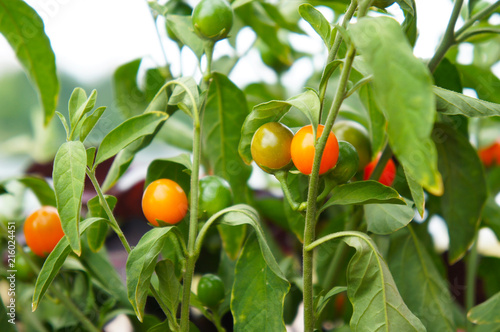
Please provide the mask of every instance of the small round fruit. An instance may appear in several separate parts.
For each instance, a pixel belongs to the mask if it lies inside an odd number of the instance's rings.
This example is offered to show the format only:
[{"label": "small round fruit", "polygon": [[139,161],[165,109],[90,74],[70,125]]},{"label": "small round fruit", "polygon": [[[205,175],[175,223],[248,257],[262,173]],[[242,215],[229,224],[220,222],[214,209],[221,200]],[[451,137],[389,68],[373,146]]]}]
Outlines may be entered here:
[{"label": "small round fruit", "polygon": [[500,166],[500,140],[498,140],[489,146],[479,149],[478,153],[481,160],[486,167],[499,166]]},{"label": "small round fruit", "polygon": [[[314,160],[315,152],[313,129],[312,125],[308,125],[303,127],[294,135],[291,146],[291,152],[292,160],[294,164],[300,172],[307,175],[311,174]],[[321,160],[319,173],[320,175],[325,173],[335,166],[337,162],[339,153],[339,147],[337,139],[334,133],[330,131]],[[317,138],[320,137],[324,129],[324,125],[318,125],[317,132]]]},{"label": "small round fruit", "polygon": [[202,304],[208,307],[213,308],[217,306],[224,299],[225,295],[225,289],[224,284],[220,278],[216,275],[210,274],[205,274],[200,280],[198,284],[197,290],[197,294],[198,298]]},{"label": "small round fruit", "polygon": [[144,192],[142,200],[142,206],[143,212],[147,220],[154,226],[159,226],[158,220],[172,225],[181,221],[187,213],[188,207],[188,201],[185,193],[181,187],[175,182],[169,179],[161,179],[151,182]]},{"label": "small round fruit", "polygon": [[206,176],[200,180],[199,203],[199,218],[209,218],[219,211],[232,205],[233,199],[231,188],[228,182],[219,176]]},{"label": "small round fruit", "polygon": [[359,159],[358,154],[356,150],[353,145],[348,142],[344,141],[339,141],[339,157],[335,168],[331,171],[329,176],[337,183],[340,184],[348,182],[356,173],[358,171],[359,163]]},{"label": "small round fruit", "polygon": [[290,149],[291,147],[293,136],[293,132],[286,126],[277,122],[270,122],[263,125],[254,133],[251,144],[251,152],[254,162],[266,172],[271,172],[283,169],[289,165],[292,157]]},{"label": "small round fruit", "polygon": [[[391,186],[395,180],[396,174],[396,167],[392,159],[389,159],[378,181],[382,184],[387,186]],[[363,180],[367,180],[371,178],[370,177],[376,166],[380,157],[380,154],[376,159],[371,162],[365,167]]]},{"label": "small round fruit", "polygon": [[27,245],[35,254],[41,257],[46,257],[54,248],[64,235],[57,209],[51,206],[43,206],[28,216],[24,224],[24,233]]},{"label": "small round fruit", "polygon": [[370,162],[372,157],[371,145],[368,133],[366,129],[360,124],[356,122],[348,120],[343,120],[335,123],[332,130],[335,134],[338,140],[342,140],[351,143],[354,147],[358,153],[359,157],[359,164],[358,171],[363,170],[366,165]]},{"label": "small round fruit", "polygon": [[229,3],[225,0],[202,0],[195,8],[192,15],[193,26],[196,33],[202,38],[214,41],[217,41],[226,38],[233,24],[233,10]]}]

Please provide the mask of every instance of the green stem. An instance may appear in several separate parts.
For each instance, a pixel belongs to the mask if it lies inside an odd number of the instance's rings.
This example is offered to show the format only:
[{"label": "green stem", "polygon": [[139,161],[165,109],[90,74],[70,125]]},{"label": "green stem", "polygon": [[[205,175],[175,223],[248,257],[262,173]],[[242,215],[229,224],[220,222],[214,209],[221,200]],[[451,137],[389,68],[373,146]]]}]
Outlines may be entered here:
[{"label": "green stem", "polygon": [[76,305],[64,292],[56,283],[54,286],[57,289],[53,293],[56,298],[60,300],[63,305],[76,317],[87,331],[94,332],[101,332],[85,315]]},{"label": "green stem", "polygon": [[[194,124],[193,133],[193,162],[191,175],[190,194],[190,217],[189,224],[188,247],[188,254],[186,260],[186,269],[183,280],[183,290],[181,310],[181,320],[180,325],[181,331],[189,331],[189,307],[190,303],[191,287],[196,261],[198,257],[196,253],[196,242],[198,227],[198,209],[199,173],[201,153],[201,127],[198,110],[194,109],[193,120]],[[207,56],[208,64],[208,68],[210,68],[211,56]]]},{"label": "green stem", "polygon": [[[328,64],[335,60],[339,49],[342,42],[342,35],[337,31],[335,39],[333,44],[329,51],[327,60],[326,64]],[[356,10],[357,6],[357,0],[353,0],[350,4],[344,16],[341,26],[345,28],[352,18]],[[322,114],[324,106],[324,101],[328,84],[328,78],[325,83],[321,88],[319,92],[320,100],[320,107],[319,120],[321,123]],[[322,76],[326,75],[326,65]]]},{"label": "green stem", "polygon": [[318,194],[319,172],[320,164],[326,142],[345,95],[346,88],[355,54],[355,49],[352,44],[349,48],[341,74],[335,96],[327,118],[323,132],[315,147],[315,154],[313,166],[309,181],[305,226],[304,237],[303,262],[304,298],[304,332],[312,332],[314,328],[313,288],[313,253],[305,248],[314,241],[315,237],[316,215],[316,202]]},{"label": "green stem", "polygon": [[378,180],[381,176],[386,166],[388,161],[392,158],[392,150],[388,144],[387,143],[382,153],[380,158],[377,163],[377,164],[370,177],[370,180],[373,180],[378,181]]},{"label": "green stem", "polygon": [[[475,287],[476,283],[476,278],[478,263],[478,234],[476,234],[473,244],[469,253],[467,262],[466,263],[466,313],[475,306],[476,289]],[[467,327],[467,331],[472,331],[473,324],[466,317]]]},{"label": "green stem", "polygon": [[207,66],[203,79],[205,83],[207,83],[211,77],[212,69],[213,52],[215,43],[212,41],[207,41],[205,45],[205,53],[207,62]]},{"label": "green stem", "polygon": [[284,195],[291,207],[294,211],[298,210],[300,203],[296,202],[293,197],[290,191],[287,180],[288,172],[286,171],[279,171],[275,173],[274,174],[274,175],[279,182],[280,182]]},{"label": "green stem", "polygon": [[496,1],[476,14],[466,21],[462,27],[456,31],[455,35],[458,37],[462,34],[477,21],[482,19],[488,16],[493,13],[496,9],[500,7],[500,1]]},{"label": "green stem", "polygon": [[220,332],[226,332],[226,330],[222,327],[221,322],[221,318],[217,310],[213,310],[212,313],[213,319],[212,321],[216,327],[217,331]]},{"label": "green stem", "polygon": [[429,70],[433,73],[441,61],[444,57],[450,47],[456,43],[454,30],[456,23],[463,5],[463,0],[455,0],[453,10],[444,35],[438,48],[436,52],[428,64]]}]

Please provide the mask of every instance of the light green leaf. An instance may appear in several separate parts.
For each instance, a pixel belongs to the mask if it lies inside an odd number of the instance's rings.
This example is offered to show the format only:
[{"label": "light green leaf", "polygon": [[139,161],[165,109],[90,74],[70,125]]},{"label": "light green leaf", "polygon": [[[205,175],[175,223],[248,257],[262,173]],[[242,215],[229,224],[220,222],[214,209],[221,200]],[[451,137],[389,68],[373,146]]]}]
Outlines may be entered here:
[{"label": "light green leaf", "polygon": [[79,230],[81,207],[81,201],[83,192],[87,160],[86,150],[81,142],[77,141],[72,141],[63,144],[59,149],[55,157],[53,172],[53,178],[58,210],[64,232],[69,241],[71,247],[76,254],[80,255],[81,251],[80,234]]},{"label": "light green leaf", "polygon": [[423,187],[419,184],[410,176],[405,172],[405,176],[413,199],[415,204],[415,206],[421,217],[423,218],[425,209],[425,197]]},{"label": "light green leaf", "polygon": [[163,123],[168,118],[167,114],[160,112],[149,112],[131,118],[122,123],[105,136],[98,150],[94,167],[117,154],[118,152],[126,147],[133,142],[140,138],[151,134],[155,132],[159,125]]},{"label": "light green leaf", "polygon": [[103,114],[106,109],[106,107],[99,107],[89,116],[84,120],[80,130],[80,142],[84,142]]},{"label": "light green leaf", "polygon": [[346,184],[337,186],[333,189],[331,198],[326,202],[322,209],[323,210],[333,205],[371,204],[399,204],[406,205],[404,200],[397,191],[390,187],[388,187],[376,181],[368,180],[370,181],[364,181],[348,183]]},{"label": "light green leaf", "polygon": [[[87,239],[90,248],[93,252],[97,252],[101,249],[105,242],[108,230],[108,223],[96,223],[89,227]],[[88,213],[88,217],[96,217],[109,220],[109,218],[106,212],[100,202],[99,196],[95,196],[87,202]],[[117,202],[117,198],[113,196],[105,195],[105,198],[112,212]]]},{"label": "light green leaf", "polygon": [[419,317],[429,332],[443,332],[448,331],[453,332],[457,329],[454,322],[452,306],[454,305],[449,291],[449,285],[437,269],[433,261],[425,247],[416,235],[411,226],[410,226],[391,235],[391,246],[389,250],[388,264],[395,280],[402,297],[409,308],[418,317]]},{"label": "light green leaf", "polygon": [[450,238],[449,259],[451,265],[462,258],[472,244],[475,235],[478,230],[481,213],[487,198],[487,190],[484,169],[475,149],[471,145],[468,138],[449,126],[442,124],[436,124],[433,135],[439,155],[439,169],[443,176],[444,182],[444,194],[441,199],[441,213],[448,226]]},{"label": "light green leaf", "polygon": [[143,112],[147,105],[146,98],[143,92],[138,88],[137,79],[139,69],[142,59],[135,59],[117,68],[113,76],[113,85],[116,104],[126,119],[139,114]]},{"label": "light green leaf", "polygon": [[437,110],[445,114],[452,115],[464,115],[470,117],[481,117],[500,116],[500,104],[497,104],[466,96],[462,94],[434,86],[434,92],[436,96],[436,104]]},{"label": "light green leaf", "polygon": [[332,28],[330,24],[326,18],[319,11],[309,4],[303,4],[299,6],[299,12],[302,18],[307,21],[323,40],[327,48],[330,49],[332,45]]},{"label": "light green leaf", "polygon": [[167,15],[166,20],[167,20],[167,24],[177,37],[183,44],[187,46],[195,53],[198,58],[201,58],[204,52],[204,48],[202,40],[197,36],[193,29],[191,16],[173,15]]},{"label": "light green leaf", "polygon": [[234,319],[234,327],[236,331],[267,331],[271,332],[286,331],[285,325],[283,319],[283,307],[284,299],[290,287],[288,282],[275,274],[267,264],[261,253],[258,242],[255,235],[251,235],[248,239],[236,264],[235,272],[235,276],[231,298],[231,309]]},{"label": "light green leaf", "polygon": [[468,319],[472,322],[476,324],[485,324],[500,323],[500,314],[499,316],[500,308],[500,293],[498,293],[486,301],[472,308],[468,313]]},{"label": "light green leaf", "polygon": [[381,110],[376,104],[372,85],[367,84],[359,89],[359,94],[360,98],[368,112],[370,118],[369,125],[369,130],[371,142],[372,150],[372,154],[375,156],[382,150],[386,141],[385,129],[386,125],[386,121],[384,116]]},{"label": "light green leaf", "polygon": [[[71,248],[69,243],[67,237],[63,237],[46,259],[37,278],[34,291],[33,290],[32,311],[36,310],[41,300],[59,271],[68,256],[71,252]],[[105,222],[105,220],[98,218],[89,218],[81,222],[80,232],[82,233],[95,222]]]},{"label": "light green leaf", "polygon": [[378,234],[389,234],[408,225],[415,215],[413,210],[410,206],[406,205],[382,204],[373,204],[364,206],[366,220],[368,227],[368,231]]},{"label": "light green leaf", "polygon": [[414,56],[413,52],[404,35],[399,24],[394,19],[386,17],[378,17],[374,18],[364,17],[355,24],[350,26],[351,36],[357,48],[363,56],[368,68],[373,76],[373,92],[377,104],[384,114],[388,124],[387,130],[390,146],[400,162],[411,176],[428,191],[435,194],[441,194],[443,190],[442,180],[437,168],[437,155],[435,147],[430,137],[435,117],[435,104],[432,86],[432,77],[426,66]]},{"label": "light green leaf", "polygon": [[162,260],[156,264],[156,268],[155,269],[158,276],[159,282],[159,293],[160,297],[174,316],[176,316],[177,311],[180,300],[181,285],[175,274],[175,267],[173,262],[169,260]]},{"label": "light green leaf", "polygon": [[214,174],[222,177],[228,181],[233,189],[240,188],[234,191],[235,201],[239,203],[246,201],[246,192],[247,182],[251,172],[251,168],[244,163],[238,153],[238,145],[241,135],[241,128],[248,114],[248,110],[245,96],[225,75],[214,73],[210,84],[204,113],[202,123],[203,128],[202,133],[202,143],[204,147],[203,153],[209,164],[210,169]]},{"label": "light green leaf", "polygon": [[81,119],[85,116],[85,114],[91,111],[95,105],[97,97],[97,91],[93,90],[91,94],[88,98],[74,113],[70,111],[70,115],[71,133],[73,133],[77,128],[80,124]]},{"label": "light green leaf", "polygon": [[241,139],[239,143],[239,153],[243,160],[248,164],[250,164],[252,160],[250,149],[251,141],[255,132],[262,125],[269,122],[277,122],[289,111],[292,106],[299,110],[308,117],[314,128],[316,128],[318,124],[319,113],[320,105],[319,98],[316,93],[308,89],[307,91],[299,95],[293,97],[285,101],[271,101],[257,105],[247,117],[243,125],[242,130]]},{"label": "light green leaf", "polygon": [[144,309],[149,290],[150,281],[156,265],[158,257],[165,241],[165,239],[172,227],[158,227],[152,229],[142,236],[138,244],[129,254],[126,265],[127,285],[127,291],[129,299],[139,320],[142,322],[144,317]]},{"label": "light green leaf", "polygon": [[50,44],[50,40],[45,33],[44,28],[44,24],[37,12],[30,7],[26,2],[19,0],[0,0],[0,33],[4,35],[16,54],[25,71],[35,86],[36,85],[44,111],[44,122],[46,126],[54,114],[56,107],[60,87],[56,71],[55,56]]},{"label": "light green leaf", "polygon": [[322,295],[320,294],[315,300],[315,312],[316,318],[320,316],[323,310],[331,299],[336,295],[341,293],[347,290],[347,287],[334,287],[329,291],[326,294]]},{"label": "light green leaf", "polygon": [[54,191],[46,181],[46,180],[40,177],[34,176],[25,176],[20,178],[17,178],[17,182],[18,181],[33,191],[33,192],[39,201],[41,205],[56,206],[56,200]]},{"label": "light green leaf", "polygon": [[73,126],[73,120],[79,108],[85,103],[86,103],[88,97],[84,89],[78,87],[73,90],[68,103],[68,108],[70,120],[71,125]]}]

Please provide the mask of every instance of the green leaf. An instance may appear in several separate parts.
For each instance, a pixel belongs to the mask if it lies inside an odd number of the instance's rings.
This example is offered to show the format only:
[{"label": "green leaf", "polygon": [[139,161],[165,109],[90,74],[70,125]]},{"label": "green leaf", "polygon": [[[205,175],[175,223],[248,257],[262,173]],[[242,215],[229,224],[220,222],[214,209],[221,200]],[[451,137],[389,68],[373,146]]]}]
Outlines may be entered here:
[{"label": "green leaf", "polygon": [[[90,248],[93,252],[97,252],[101,249],[105,242],[108,230],[108,223],[96,223],[89,227],[87,239]],[[106,212],[100,203],[99,196],[95,196],[87,202],[88,213],[88,217],[96,217],[109,220],[109,218]],[[105,195],[105,198],[112,212],[117,202],[117,198],[113,196]]]},{"label": "green leaf", "polygon": [[[416,5],[414,0],[403,0],[408,2],[406,5],[401,6],[405,19],[402,24],[402,28],[411,46],[414,47],[415,45],[418,33],[417,26],[417,13],[414,9]],[[398,1],[398,3],[402,3],[402,1]]]},{"label": "green leaf", "polygon": [[[461,93],[463,89],[460,74],[456,66],[448,59],[444,58],[439,64],[435,70],[433,74],[435,85],[438,87],[456,92]],[[437,100],[437,105],[439,105],[439,100]],[[439,106],[437,109],[439,110]]]},{"label": "green leaf", "polygon": [[455,332],[456,328],[453,317],[453,301],[449,291],[449,286],[447,282],[439,272],[424,245],[417,237],[411,226],[410,226],[391,235],[391,246],[389,250],[388,264],[395,280],[402,297],[410,310],[419,318],[426,327],[428,332],[442,332],[446,331]]},{"label": "green leaf", "polygon": [[470,117],[481,117],[500,116],[500,104],[497,104],[466,96],[460,93],[455,92],[438,87],[434,87],[434,92],[436,96],[436,109],[444,114],[453,115],[464,115]]},{"label": "green leaf", "polygon": [[492,229],[495,234],[496,234],[497,238],[500,238],[500,206],[496,202],[495,197],[490,194],[483,209],[482,216],[484,225]]},{"label": "green leaf", "polygon": [[441,200],[441,213],[448,226],[450,238],[449,260],[452,264],[462,258],[472,244],[475,235],[478,229],[481,212],[487,197],[487,190],[484,171],[476,151],[471,145],[468,138],[459,133],[455,129],[443,124],[436,124],[433,135],[439,155],[439,169],[443,176],[445,190]]},{"label": "green leaf", "polygon": [[151,134],[155,132],[159,125],[163,123],[168,118],[167,114],[159,112],[149,112],[131,118],[122,123],[105,136],[98,150],[94,167],[117,154],[121,150],[140,138]]},{"label": "green leaf", "polygon": [[[45,260],[36,281],[33,293],[32,306],[32,311],[36,310],[41,300],[59,271],[68,256],[71,252],[71,248],[69,243],[67,237],[63,237]],[[82,221],[80,227],[80,232],[82,233],[95,222],[103,222],[104,220],[100,218],[92,218]]]},{"label": "green leaf", "polygon": [[5,36],[30,79],[36,85],[44,111],[44,122],[46,126],[54,114],[56,107],[60,87],[56,71],[55,56],[50,44],[50,40],[45,33],[44,28],[44,23],[36,11],[23,1],[19,0],[0,0],[0,33]]},{"label": "green leaf", "polygon": [[95,105],[97,97],[97,91],[93,90],[90,96],[82,104],[81,98],[85,96],[85,92],[82,90],[74,89],[74,91],[70,99],[69,106],[70,123],[72,132],[75,131],[77,126],[79,125],[80,121],[85,114],[91,111]]},{"label": "green leaf", "polygon": [[435,147],[430,137],[435,117],[435,105],[432,87],[432,77],[426,66],[414,56],[411,48],[405,38],[398,23],[393,18],[381,17],[374,18],[364,17],[355,24],[350,25],[352,38],[357,48],[363,56],[373,77],[373,91],[377,104],[384,114],[388,124],[387,130],[390,146],[400,162],[411,176],[428,191],[435,194],[441,194],[443,190],[441,177],[437,168],[437,155]]},{"label": "green leaf", "polygon": [[[14,308],[12,313],[10,308],[7,310],[6,306],[3,301],[0,301],[0,325],[5,332],[17,332],[15,314],[16,316],[15,310]],[[7,304],[7,305],[12,306],[12,304],[8,303]],[[15,305],[14,303],[14,307],[15,309]]]},{"label": "green leaf", "polygon": [[402,10],[409,12],[411,15],[416,16],[415,9],[415,2],[412,0],[396,0],[397,4],[398,3]]},{"label": "green leaf", "polygon": [[122,65],[116,70],[113,76],[113,85],[116,104],[126,119],[139,114],[143,112],[147,105],[145,94],[138,88],[137,79],[139,69],[142,59],[139,58]]},{"label": "green leaf", "polygon": [[329,291],[323,295],[320,294],[315,300],[315,313],[316,317],[319,317],[324,309],[328,303],[334,296],[343,292],[347,290],[347,287],[343,287],[336,286],[338,287],[334,287]]},{"label": "green leaf", "polygon": [[54,191],[46,181],[46,180],[40,177],[34,176],[25,176],[17,179],[18,181],[30,189],[35,195],[39,201],[41,205],[56,206],[56,199]]},{"label": "green leaf", "polygon": [[259,3],[265,11],[270,19],[271,19],[280,27],[299,34],[303,34],[304,33],[298,25],[298,18],[293,22],[288,21],[284,13],[282,13],[278,7],[280,4],[275,5],[270,3],[264,2],[259,2]]},{"label": "green leaf", "polygon": [[159,282],[159,293],[160,297],[174,316],[176,316],[178,306],[180,301],[181,285],[175,274],[175,267],[173,262],[169,260],[162,260],[156,264],[156,268],[155,269],[158,276]]},{"label": "green leaf", "polygon": [[200,59],[204,52],[204,48],[202,40],[197,36],[193,29],[191,16],[173,15],[167,15],[166,20],[167,20],[167,24],[177,37],[182,43],[190,48],[196,55]]},{"label": "green leaf", "polygon": [[278,121],[289,111],[291,107],[295,107],[308,117],[314,128],[316,128],[318,123],[320,104],[319,99],[316,93],[308,89],[307,91],[291,98],[285,101],[271,101],[255,106],[250,114],[246,118],[242,128],[241,137],[239,144],[239,153],[243,160],[248,164],[250,164],[252,160],[250,149],[251,141],[256,130],[265,123]]},{"label": "green leaf", "polygon": [[456,65],[461,75],[463,86],[473,89],[477,92],[478,98],[495,103],[500,104],[500,95],[498,92],[498,88],[500,85],[500,79],[492,72],[490,68],[484,68],[474,65]]},{"label": "green leaf", "polygon": [[248,113],[245,95],[225,76],[214,72],[210,85],[202,122],[202,143],[204,147],[204,155],[208,161],[209,166],[213,173],[226,179],[232,187],[239,190],[234,190],[235,202],[246,202],[246,185],[252,169],[244,163],[238,153],[238,145],[241,135],[241,128]]},{"label": "green leaf", "polygon": [[368,204],[399,204],[406,205],[404,200],[397,191],[390,187],[388,187],[376,181],[368,180],[370,181],[364,181],[348,183],[346,184],[337,186],[333,189],[331,198],[326,202],[322,208],[322,210],[334,205]]},{"label": "green leaf", "polygon": [[217,227],[222,243],[224,249],[229,258],[233,260],[236,260],[245,241],[247,233],[246,230],[246,226],[237,227],[233,227],[225,225],[218,225]]},{"label": "green leaf", "polygon": [[61,122],[65,130],[65,132],[68,139],[69,137],[70,132],[69,127],[67,121],[63,114],[59,113],[61,112],[56,111],[55,114],[57,115]]},{"label": "green leaf", "polygon": [[156,265],[158,257],[165,241],[166,236],[173,227],[162,227],[154,228],[144,234],[135,248],[129,254],[126,265],[127,285],[127,291],[129,299],[139,320],[142,322],[144,315],[144,309],[149,290],[150,281]]},{"label": "green leaf", "polygon": [[369,125],[369,130],[372,147],[372,154],[377,155],[383,148],[386,141],[385,129],[386,125],[386,121],[384,116],[382,112],[375,102],[375,96],[374,98],[373,88],[371,84],[367,84],[359,89],[359,94],[360,98],[368,112],[370,118]]},{"label": "green leaf", "polygon": [[58,210],[64,232],[70,243],[72,250],[79,256],[81,252],[80,234],[79,230],[81,207],[81,201],[83,193],[87,159],[86,151],[82,143],[78,141],[72,141],[63,144],[59,149],[54,159],[53,178]]},{"label": "green leaf", "polygon": [[[173,90],[168,100],[168,105],[176,105],[187,114],[192,117],[192,113],[196,111],[195,110],[191,97],[193,97],[195,104],[196,108],[199,113],[199,108],[200,102],[198,86],[192,77],[184,77],[177,80],[169,82],[170,86],[174,84]],[[173,83],[177,82],[181,84]],[[160,92],[164,89],[162,88]],[[149,105],[148,108],[149,111]]]},{"label": "green leaf", "polygon": [[376,330],[395,331],[427,331],[422,323],[408,308],[401,297],[388,267],[372,239],[362,232],[341,232],[332,234],[313,242],[310,248],[329,240],[341,237],[346,244],[357,249],[349,264],[347,272],[347,294],[353,306],[353,312],[350,323],[351,331],[372,331]]},{"label": "green leaf", "polygon": [[425,197],[423,187],[419,184],[410,176],[405,172],[405,177],[407,181],[408,185],[409,188],[417,210],[422,218],[423,218],[425,210]]},{"label": "green leaf", "polygon": [[99,107],[89,116],[84,120],[80,130],[80,141],[83,143],[101,117],[106,109],[106,107]]},{"label": "green leaf", "polygon": [[234,319],[234,327],[236,331],[286,331],[285,325],[283,319],[283,307],[284,299],[290,287],[288,282],[275,274],[267,264],[261,253],[259,248],[259,244],[254,234],[247,241],[239,258],[236,264],[235,273],[235,278],[231,298],[231,309]]},{"label": "green leaf", "polygon": [[389,234],[408,225],[415,215],[414,211],[410,206],[406,205],[382,204],[373,204],[364,206],[366,220],[368,227],[368,231],[382,235]]},{"label": "green leaf", "polygon": [[500,323],[500,314],[499,316],[500,308],[500,293],[498,293],[486,301],[472,308],[468,313],[468,319],[473,323],[482,325],[485,324]]},{"label": "green leaf", "polygon": [[158,159],[151,162],[148,168],[145,184],[145,188],[152,182],[158,179],[164,178],[172,180],[179,184],[187,195],[190,193],[190,182],[191,162],[189,159],[189,155],[184,154],[180,156],[166,159]]},{"label": "green leaf", "polygon": [[299,12],[302,18],[307,21],[323,40],[327,48],[330,49],[332,45],[332,28],[330,24],[326,18],[319,11],[309,4],[303,4],[299,6]]}]

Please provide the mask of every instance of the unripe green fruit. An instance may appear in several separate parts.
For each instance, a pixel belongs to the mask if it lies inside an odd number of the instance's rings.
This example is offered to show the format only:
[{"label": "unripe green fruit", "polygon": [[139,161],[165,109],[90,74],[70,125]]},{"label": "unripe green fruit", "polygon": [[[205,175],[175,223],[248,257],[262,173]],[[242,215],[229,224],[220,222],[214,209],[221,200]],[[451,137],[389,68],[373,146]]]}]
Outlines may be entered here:
[{"label": "unripe green fruit", "polygon": [[200,280],[198,284],[197,291],[197,295],[200,302],[204,305],[210,308],[214,308],[224,299],[225,295],[225,289],[224,284],[220,278],[216,275],[210,274],[205,274]]},{"label": "unripe green fruit", "polygon": [[348,182],[356,173],[359,167],[359,157],[357,152],[353,145],[348,142],[344,141],[339,141],[339,157],[336,165],[334,169],[330,172],[329,177],[337,183],[340,184]]},{"label": "unripe green fruit", "polygon": [[201,38],[216,41],[226,38],[233,24],[233,10],[229,3],[225,0],[202,0],[195,8],[193,12],[192,18],[194,30]]}]

